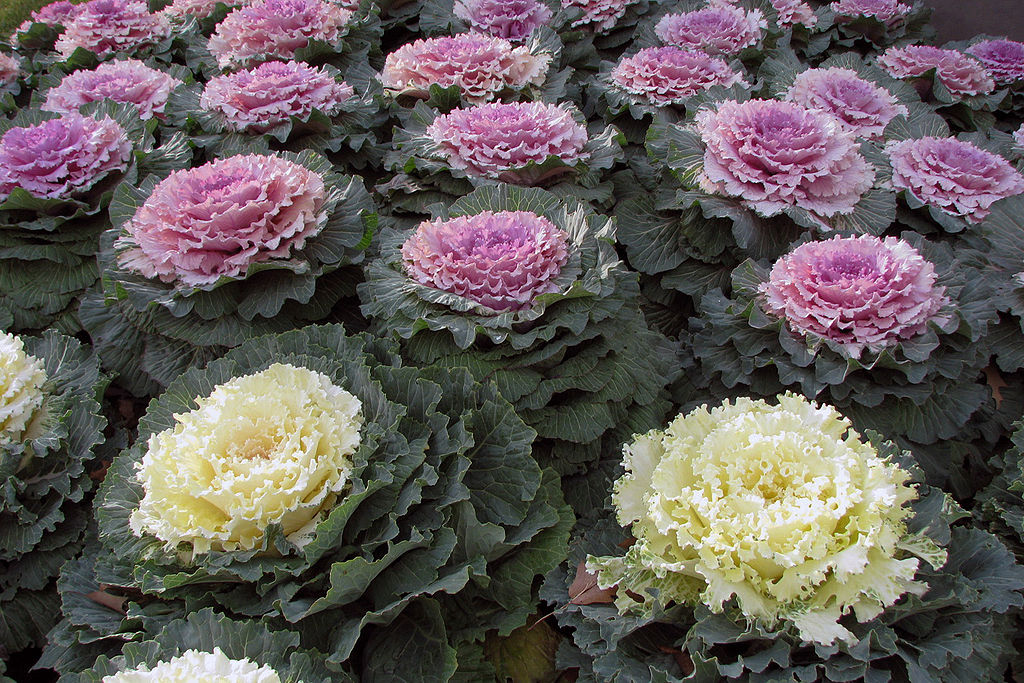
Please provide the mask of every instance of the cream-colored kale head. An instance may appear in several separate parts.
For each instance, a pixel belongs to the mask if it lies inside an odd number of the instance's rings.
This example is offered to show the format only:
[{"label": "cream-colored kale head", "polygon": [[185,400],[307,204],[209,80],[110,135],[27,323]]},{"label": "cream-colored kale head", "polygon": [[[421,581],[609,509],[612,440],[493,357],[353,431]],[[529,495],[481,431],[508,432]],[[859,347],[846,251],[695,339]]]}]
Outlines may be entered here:
[{"label": "cream-colored kale head", "polygon": [[823,644],[854,637],[838,620],[852,609],[860,622],[870,620],[906,593],[923,594],[928,586],[913,579],[921,557],[936,567],[945,562],[945,553],[926,538],[908,535],[905,520],[912,512],[907,503],[917,497],[906,470],[879,457],[873,445],[861,441],[849,422],[831,407],[816,405],[797,395],[785,394],[776,405],[744,398],[709,410],[705,406],[678,417],[665,429],[639,435],[623,449],[626,474],[615,483],[613,498],[621,525],[631,525],[636,541],[623,557],[588,557],[587,569],[597,573],[600,588],[618,587],[616,605],[620,611],[651,612],[654,602],[650,589],[656,589],[660,604],[703,602],[716,612],[733,596],[745,618],[773,628],[780,619],[794,623],[803,640]]},{"label": "cream-colored kale head", "polygon": [[42,404],[44,397],[42,390],[46,377],[42,360],[25,354],[22,340],[16,336],[0,331],[0,446],[19,439],[37,409]]},{"label": "cream-colored kale head", "polygon": [[260,546],[270,525],[280,525],[290,542],[300,546],[309,541],[314,527],[347,485],[362,426],[361,401],[320,373],[286,364],[274,364],[262,372],[233,379],[216,387],[208,398],[197,398],[198,409],[175,415],[175,426],[150,436],[147,452],[135,469],[146,494],[129,521],[134,534],[150,533],[164,542],[166,548],[193,555],[217,551],[251,550]]},{"label": "cream-colored kale head", "polygon": [[222,683],[282,683],[279,674],[267,665],[261,666],[248,659],[234,660],[227,657],[220,649],[215,647],[212,653],[189,650],[167,661],[158,663],[151,669],[145,664],[141,664],[138,668],[103,677],[102,683]]}]

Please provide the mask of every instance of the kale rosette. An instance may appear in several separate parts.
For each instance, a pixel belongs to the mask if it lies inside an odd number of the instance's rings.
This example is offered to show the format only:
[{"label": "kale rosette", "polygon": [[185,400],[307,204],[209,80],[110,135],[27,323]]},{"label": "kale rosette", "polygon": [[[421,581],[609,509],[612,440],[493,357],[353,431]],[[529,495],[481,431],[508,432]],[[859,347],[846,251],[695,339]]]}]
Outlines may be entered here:
[{"label": "kale rosette", "polygon": [[[323,652],[328,668],[372,680],[397,674],[410,680],[448,680],[461,662],[474,661],[488,629],[506,634],[524,623],[535,605],[534,579],[561,561],[573,517],[563,500],[555,473],[540,468],[530,451],[535,436],[491,386],[477,384],[465,369],[402,367],[396,344],[363,335],[348,336],[335,324],[249,340],[202,370],[191,369],[172,382],[141,419],[137,442],[115,459],[98,494],[99,543],[89,548],[63,586],[65,620],[56,631],[45,661],[59,669],[80,670],[99,654],[115,652],[140,631],[150,635],[170,617],[183,617],[200,604],[214,605],[232,618],[260,618],[298,632],[302,646]],[[125,607],[96,619],[97,605],[80,597],[100,587]]]}]

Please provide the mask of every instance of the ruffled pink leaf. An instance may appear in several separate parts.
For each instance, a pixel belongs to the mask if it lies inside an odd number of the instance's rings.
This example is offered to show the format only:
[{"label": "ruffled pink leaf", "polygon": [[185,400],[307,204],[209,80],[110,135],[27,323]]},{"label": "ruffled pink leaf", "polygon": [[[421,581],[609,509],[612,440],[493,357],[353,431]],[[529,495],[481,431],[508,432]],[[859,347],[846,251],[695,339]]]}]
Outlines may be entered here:
[{"label": "ruffled pink leaf", "polygon": [[530,306],[537,295],[557,291],[556,280],[568,258],[567,234],[544,217],[525,211],[506,211],[494,213],[488,212],[446,220],[423,221],[402,246],[403,263],[407,275],[421,284],[468,298],[496,311],[517,310]]},{"label": "ruffled pink leaf", "polygon": [[706,146],[701,184],[706,191],[740,198],[760,214],[770,217],[793,205],[823,216],[851,213],[862,195],[873,186],[874,170],[859,152],[855,140],[832,115],[810,110],[795,103],[770,100],[752,100],[742,103],[724,100],[716,111],[706,110],[699,112],[696,117],[697,129]]},{"label": "ruffled pink leaf", "polygon": [[785,320],[790,329],[803,335],[812,334],[839,343],[855,358],[866,348],[874,352],[921,334],[948,301],[944,288],[935,285],[934,267],[906,242],[892,237],[882,239],[866,235],[855,237],[837,237],[824,241],[804,244],[776,262],[768,280],[760,286],[766,311]]},{"label": "ruffled pink leaf", "polygon": [[989,214],[989,208],[995,201],[1024,192],[1024,177],[999,155],[980,149],[971,143],[953,138],[926,138],[887,142],[885,149],[891,162],[893,172],[892,183],[895,188],[907,190],[923,202],[973,223],[979,222]]},{"label": "ruffled pink leaf", "polygon": [[318,174],[301,165],[275,156],[247,155],[218,160],[196,168],[176,171],[158,184],[150,196],[125,226],[126,234],[117,240],[120,264],[147,277],[190,286],[210,285],[223,277],[237,278],[244,275],[250,265],[275,259],[287,259],[311,237],[318,233],[326,222],[324,182]]}]

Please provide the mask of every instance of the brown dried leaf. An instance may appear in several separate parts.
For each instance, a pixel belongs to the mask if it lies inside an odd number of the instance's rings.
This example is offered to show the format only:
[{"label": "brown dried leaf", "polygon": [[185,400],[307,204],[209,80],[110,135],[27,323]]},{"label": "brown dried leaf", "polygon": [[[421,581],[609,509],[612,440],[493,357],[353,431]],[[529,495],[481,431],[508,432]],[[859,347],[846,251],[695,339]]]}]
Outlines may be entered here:
[{"label": "brown dried leaf", "polygon": [[615,588],[603,589],[598,588],[596,575],[586,571],[585,560],[578,564],[575,578],[569,588],[570,603],[578,605],[585,605],[599,603],[612,603],[615,596]]},{"label": "brown dried leaf", "polygon": [[1000,390],[1008,385],[999,372],[995,367],[990,365],[984,369],[987,382],[992,392],[996,404],[996,408],[999,409],[1003,400],[1003,398]]},{"label": "brown dried leaf", "polygon": [[108,593],[104,590],[99,590],[86,594],[87,598],[97,603],[115,611],[125,614],[124,604],[127,598]]}]

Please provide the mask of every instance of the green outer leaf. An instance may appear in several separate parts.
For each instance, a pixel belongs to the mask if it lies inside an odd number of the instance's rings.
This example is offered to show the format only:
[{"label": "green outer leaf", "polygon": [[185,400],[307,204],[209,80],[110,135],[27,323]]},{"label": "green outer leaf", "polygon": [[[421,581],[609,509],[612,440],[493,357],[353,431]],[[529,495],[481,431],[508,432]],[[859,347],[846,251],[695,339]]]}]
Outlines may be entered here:
[{"label": "green outer leaf", "polygon": [[457,665],[455,649],[448,644],[443,612],[437,602],[427,599],[415,602],[394,622],[385,630],[380,630],[368,641],[365,666],[362,671],[362,679],[369,682],[405,680],[410,681],[448,681],[454,673]]},{"label": "green outer leaf", "polygon": [[681,224],[691,216],[685,212],[680,216],[668,216],[657,212],[654,200],[650,195],[641,195],[621,203],[616,207],[617,233],[618,241],[625,246],[631,266],[647,274],[656,274],[670,270],[680,265],[686,258],[683,245],[683,230]]}]

